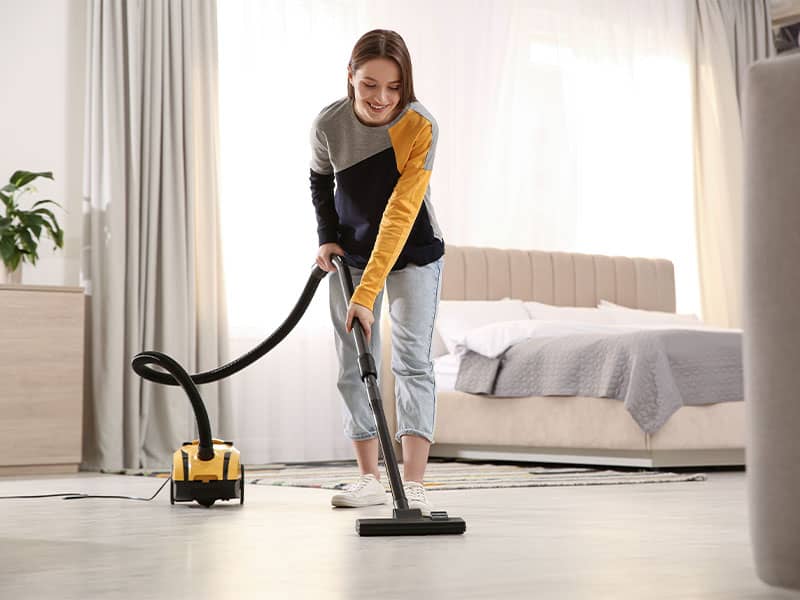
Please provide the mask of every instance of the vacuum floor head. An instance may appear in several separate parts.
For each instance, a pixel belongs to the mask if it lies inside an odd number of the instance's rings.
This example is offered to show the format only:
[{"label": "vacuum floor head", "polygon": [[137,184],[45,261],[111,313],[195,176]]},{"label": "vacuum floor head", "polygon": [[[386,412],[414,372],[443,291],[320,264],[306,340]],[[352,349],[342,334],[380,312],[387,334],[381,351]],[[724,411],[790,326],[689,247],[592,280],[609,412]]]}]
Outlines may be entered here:
[{"label": "vacuum floor head", "polygon": [[380,518],[358,519],[356,523],[356,531],[359,536],[385,536],[418,535],[463,534],[466,530],[466,524],[463,519],[456,517],[449,517],[445,511],[432,511],[430,517],[423,516],[418,509],[401,510],[395,509],[393,518]]}]

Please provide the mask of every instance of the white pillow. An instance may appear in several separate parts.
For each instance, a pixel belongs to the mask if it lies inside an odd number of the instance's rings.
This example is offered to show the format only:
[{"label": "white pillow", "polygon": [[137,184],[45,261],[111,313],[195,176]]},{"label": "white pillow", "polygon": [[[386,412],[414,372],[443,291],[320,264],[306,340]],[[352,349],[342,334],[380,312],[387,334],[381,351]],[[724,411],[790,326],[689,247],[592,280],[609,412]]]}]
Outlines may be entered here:
[{"label": "white pillow", "polygon": [[635,309],[615,304],[605,300],[601,300],[598,306],[598,310],[613,316],[617,324],[642,324],[669,325],[673,324],[687,326],[702,326],[703,322],[695,315],[691,314],[678,314],[658,311]]},{"label": "white pillow", "polygon": [[524,302],[524,306],[530,318],[535,320],[556,321],[565,321],[581,323],[610,324],[616,324],[615,315],[594,307],[579,307],[557,306],[531,301],[529,302]]},{"label": "white pillow", "polygon": [[431,351],[431,357],[432,359],[443,356],[448,354],[447,349],[441,336],[436,327],[434,327],[434,331],[432,336]]},{"label": "white pillow", "polygon": [[448,353],[454,353],[457,346],[470,331],[482,326],[499,322],[523,320],[528,319],[528,315],[521,300],[504,299],[491,301],[472,301],[460,300],[440,301],[435,328],[445,346]]},{"label": "white pillow", "polygon": [[524,340],[546,337],[550,338],[577,335],[593,334],[616,335],[638,331],[640,326],[623,326],[560,320],[554,321],[531,319],[521,321],[505,322],[491,324],[475,329],[468,333],[458,347],[456,354],[460,355],[465,353],[469,350],[490,358],[494,358],[505,352],[510,347]]}]

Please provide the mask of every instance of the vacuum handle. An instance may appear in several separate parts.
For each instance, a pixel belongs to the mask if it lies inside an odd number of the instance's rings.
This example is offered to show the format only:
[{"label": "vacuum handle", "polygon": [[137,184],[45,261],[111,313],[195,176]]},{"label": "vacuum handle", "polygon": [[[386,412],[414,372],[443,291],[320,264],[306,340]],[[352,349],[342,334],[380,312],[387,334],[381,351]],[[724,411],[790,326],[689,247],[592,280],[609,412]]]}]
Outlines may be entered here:
[{"label": "vacuum handle", "polygon": [[[345,304],[349,304],[351,298],[354,292],[354,286],[351,272],[349,268],[344,262],[341,256],[337,255],[332,255],[331,260],[336,267],[340,277],[340,283],[345,301]],[[357,355],[360,357],[365,354],[369,354],[369,348],[366,342],[366,337],[363,328],[359,319],[354,318],[352,327]]]},{"label": "vacuum handle", "polygon": [[[399,511],[408,511],[408,501],[406,497],[386,420],[377,380],[377,369],[373,358],[369,350],[364,332],[359,319],[353,319],[352,331],[356,347],[361,378],[364,383],[378,431],[378,438],[395,504],[395,514]],[[339,275],[340,287],[347,306],[354,292],[354,287],[351,273],[349,268],[344,262],[341,256],[332,255],[331,259],[335,266]]]}]

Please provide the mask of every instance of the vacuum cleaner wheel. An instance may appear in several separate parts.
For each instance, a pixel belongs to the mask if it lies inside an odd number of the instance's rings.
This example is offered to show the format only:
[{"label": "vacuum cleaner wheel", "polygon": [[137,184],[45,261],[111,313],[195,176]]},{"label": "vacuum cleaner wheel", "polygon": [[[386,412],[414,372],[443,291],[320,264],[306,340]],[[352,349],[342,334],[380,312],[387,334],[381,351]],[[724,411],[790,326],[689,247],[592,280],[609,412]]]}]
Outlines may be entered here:
[{"label": "vacuum cleaner wheel", "polygon": [[240,504],[244,504],[244,499],[245,477],[245,470],[243,464],[240,464],[240,475],[241,479],[240,488]]}]

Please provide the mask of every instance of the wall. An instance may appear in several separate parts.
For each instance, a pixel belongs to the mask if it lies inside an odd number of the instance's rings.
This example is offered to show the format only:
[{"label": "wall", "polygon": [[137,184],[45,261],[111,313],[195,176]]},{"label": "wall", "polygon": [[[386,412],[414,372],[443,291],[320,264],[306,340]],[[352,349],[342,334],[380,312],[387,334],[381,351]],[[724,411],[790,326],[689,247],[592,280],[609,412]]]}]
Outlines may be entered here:
[{"label": "wall", "polygon": [[52,171],[56,181],[37,180],[38,195],[33,199],[54,199],[66,210],[54,210],[65,233],[64,249],[53,252],[49,239],[43,239],[39,252],[40,260],[35,267],[27,264],[23,267],[23,284],[79,285],[81,222],[85,63],[88,0],[0,0],[0,80],[2,87],[0,114],[0,183],[4,184],[15,170]]}]

